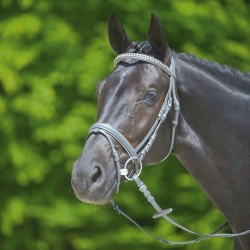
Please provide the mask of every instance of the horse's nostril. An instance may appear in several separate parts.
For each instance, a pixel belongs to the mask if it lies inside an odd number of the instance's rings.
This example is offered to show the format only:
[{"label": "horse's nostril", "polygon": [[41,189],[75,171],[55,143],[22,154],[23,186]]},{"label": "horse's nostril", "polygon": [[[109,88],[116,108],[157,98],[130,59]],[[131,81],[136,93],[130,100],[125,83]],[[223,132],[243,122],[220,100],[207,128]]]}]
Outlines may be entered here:
[{"label": "horse's nostril", "polygon": [[93,175],[92,179],[92,183],[93,185],[96,181],[97,183],[97,181],[100,177],[101,176],[101,172],[100,168],[96,167],[98,168],[95,168],[96,173]]}]

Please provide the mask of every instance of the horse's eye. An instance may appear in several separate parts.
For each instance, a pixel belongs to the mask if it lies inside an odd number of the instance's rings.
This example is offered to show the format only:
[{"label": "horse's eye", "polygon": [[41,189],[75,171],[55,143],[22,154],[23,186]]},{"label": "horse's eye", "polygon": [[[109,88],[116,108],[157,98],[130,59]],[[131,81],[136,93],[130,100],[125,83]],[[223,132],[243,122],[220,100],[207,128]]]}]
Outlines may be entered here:
[{"label": "horse's eye", "polygon": [[154,101],[156,99],[157,95],[157,93],[152,91],[148,91],[150,92],[147,92],[145,96],[145,100]]}]

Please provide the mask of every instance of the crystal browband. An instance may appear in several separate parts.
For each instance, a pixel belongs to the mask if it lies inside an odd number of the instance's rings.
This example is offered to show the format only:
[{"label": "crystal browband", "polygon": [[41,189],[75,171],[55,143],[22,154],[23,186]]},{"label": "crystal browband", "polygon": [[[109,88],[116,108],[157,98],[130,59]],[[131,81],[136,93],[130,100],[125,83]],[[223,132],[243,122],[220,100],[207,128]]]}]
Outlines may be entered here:
[{"label": "crystal browband", "polygon": [[115,66],[120,62],[127,59],[132,59],[144,61],[156,66],[160,68],[164,71],[170,76],[176,77],[174,72],[167,66],[163,63],[157,59],[153,58],[153,57],[141,54],[133,53],[124,53],[126,54],[121,54],[116,57],[114,61],[114,64]]}]

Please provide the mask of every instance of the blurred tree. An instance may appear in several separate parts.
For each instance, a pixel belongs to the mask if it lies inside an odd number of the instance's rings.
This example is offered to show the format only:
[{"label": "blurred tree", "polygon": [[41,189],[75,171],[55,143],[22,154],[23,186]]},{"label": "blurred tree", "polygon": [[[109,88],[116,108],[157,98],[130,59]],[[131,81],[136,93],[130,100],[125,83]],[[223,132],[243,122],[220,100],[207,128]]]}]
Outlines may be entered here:
[{"label": "blurred tree", "polygon": [[[98,206],[81,203],[75,198],[70,183],[72,165],[82,150],[89,126],[95,121],[96,111],[95,89],[97,83],[112,70],[114,54],[109,47],[106,32],[106,21],[111,10],[118,15],[129,35],[134,40],[145,40],[151,12],[156,12],[164,25],[168,42],[172,49],[182,52],[193,53],[202,58],[232,65],[246,71],[250,69],[249,38],[249,2],[241,0],[210,0],[203,1],[193,0],[179,1],[127,0],[125,5],[124,1],[110,0],[74,1],[60,0],[1,0],[0,5],[0,146],[1,153],[0,162],[1,179],[0,206],[0,248],[5,250],[20,249],[36,249],[40,250],[55,249],[159,249],[167,248],[184,249],[229,249],[232,245],[232,239],[213,239],[189,246],[168,246],[157,242],[145,235],[123,218],[118,216],[110,205]],[[225,220],[203,193],[184,168],[172,157],[156,167],[146,168],[141,175],[162,207],[174,207],[174,219],[198,231],[209,232]],[[162,221],[149,219],[153,212],[132,182],[123,185],[120,194],[115,197],[120,206],[146,228],[158,235],[173,240],[183,240],[191,237]]]}]

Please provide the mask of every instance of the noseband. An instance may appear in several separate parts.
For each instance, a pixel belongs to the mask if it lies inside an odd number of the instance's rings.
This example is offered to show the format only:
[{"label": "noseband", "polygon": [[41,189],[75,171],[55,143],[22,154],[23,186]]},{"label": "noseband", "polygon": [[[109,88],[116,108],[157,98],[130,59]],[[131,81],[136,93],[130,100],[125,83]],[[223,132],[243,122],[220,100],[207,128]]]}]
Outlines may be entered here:
[{"label": "noseband", "polygon": [[[165,158],[166,159],[172,151],[175,139],[176,129],[178,122],[180,107],[176,94],[175,77],[175,64],[172,56],[170,68],[160,61],[152,57],[146,55],[133,53],[125,53],[116,57],[114,61],[115,66],[120,62],[126,60],[132,60],[143,61],[158,67],[168,74],[170,78],[170,83],[169,88],[156,120],[151,128],[136,148],[133,148],[127,139],[116,129],[110,125],[105,123],[96,123],[91,126],[88,137],[93,134],[102,134],[108,141],[112,151],[112,155],[117,173],[117,185],[116,192],[119,193],[119,188],[121,175],[125,176],[127,180],[134,180],[140,190],[155,209],[157,212],[152,218],[156,218],[162,217],[174,225],[190,233],[202,236],[194,240],[179,242],[174,242],[157,237],[149,233],[123,212],[119,208],[112,199],[110,201],[113,207],[118,213],[123,215],[133,223],[145,233],[161,242],[168,244],[188,244],[197,243],[209,237],[236,237],[250,233],[250,229],[244,232],[233,234],[218,234],[218,232],[228,225],[228,222],[225,223],[216,230],[210,234],[202,234],[189,229],[181,225],[169,217],[168,214],[172,212],[172,208],[162,210],[144,184],[139,178],[142,168],[142,162],[146,154],[152,146],[156,138],[159,129],[161,125],[165,120],[173,104],[174,104],[174,117],[169,151]],[[112,137],[119,142],[126,151],[130,157],[122,168],[120,162],[119,157],[112,140]],[[134,162],[135,168],[129,173],[127,166],[130,161]]]},{"label": "noseband", "polygon": [[[165,64],[158,60],[152,57],[146,55],[133,53],[126,53],[120,55],[115,58],[114,62],[115,66],[120,62],[125,60],[132,59],[139,61],[144,61],[150,64],[154,65],[158,67],[168,74],[170,78],[170,83],[169,88],[164,101],[158,114],[156,120],[151,128],[136,148],[133,148],[126,138],[116,129],[110,125],[105,123],[96,123],[92,125],[89,131],[89,136],[92,134],[102,134],[108,141],[112,150],[112,154],[117,172],[117,185],[116,192],[119,193],[119,188],[121,175],[124,175],[127,180],[133,180],[133,177],[137,176],[138,177],[141,171],[142,167],[142,162],[146,154],[152,146],[156,138],[159,129],[161,125],[165,120],[169,111],[170,111],[172,104],[174,104],[174,118],[173,123],[172,134],[169,151],[165,159],[169,156],[173,148],[175,137],[175,132],[178,121],[180,107],[179,106],[179,102],[176,96],[175,77],[175,65],[174,60],[172,57],[170,67],[166,66]],[[117,151],[116,151],[111,137],[115,138],[123,147],[126,151],[130,157],[122,169],[120,163]],[[129,174],[127,166],[130,161],[134,163],[135,167]]]}]

